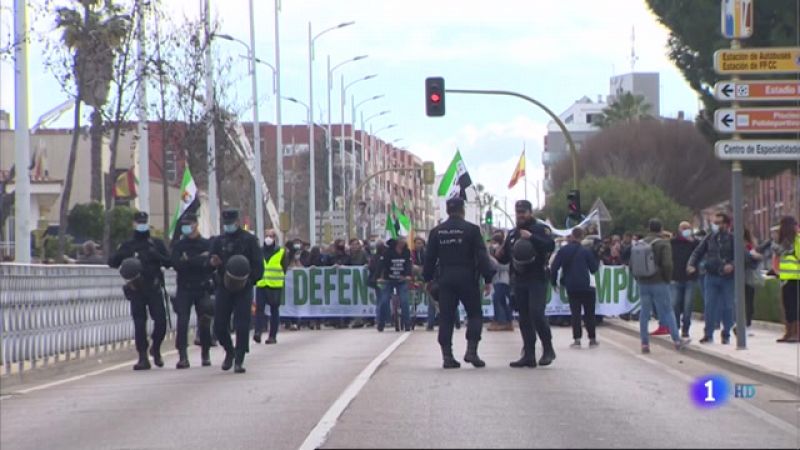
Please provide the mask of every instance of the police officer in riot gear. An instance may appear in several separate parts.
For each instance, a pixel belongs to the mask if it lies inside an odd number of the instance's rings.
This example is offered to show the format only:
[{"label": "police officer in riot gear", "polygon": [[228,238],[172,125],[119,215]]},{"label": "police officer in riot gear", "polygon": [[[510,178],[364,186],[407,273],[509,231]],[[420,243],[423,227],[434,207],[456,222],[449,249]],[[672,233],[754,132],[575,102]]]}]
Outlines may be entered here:
[{"label": "police officer in riot gear", "polygon": [[199,231],[197,217],[194,213],[186,213],[181,219],[180,226],[181,238],[173,244],[171,257],[172,265],[177,273],[177,294],[174,301],[173,306],[177,316],[177,326],[176,345],[179,355],[179,360],[175,368],[181,369],[190,368],[187,352],[188,327],[191,314],[191,309],[194,305],[197,318],[197,329],[201,344],[201,362],[203,366],[211,365],[209,351],[211,344],[211,332],[210,327],[214,312],[214,308],[210,296],[212,285],[211,279],[212,271],[208,264],[210,253],[210,241],[202,237]]},{"label": "police officer in riot gear", "polygon": [[552,344],[552,335],[545,315],[546,297],[549,279],[546,268],[549,261],[549,255],[555,250],[555,242],[548,227],[538,223],[533,215],[531,202],[522,199],[515,204],[517,227],[510,231],[503,245],[495,255],[500,264],[511,264],[512,285],[516,303],[520,314],[520,328],[523,340],[523,353],[521,359],[511,363],[511,367],[536,367],[535,352],[536,334],[541,338],[544,351],[538,364],[544,366],[550,365],[556,356]]},{"label": "police officer in riot gear", "polygon": [[[213,240],[210,255],[210,265],[216,269],[216,291],[214,325],[214,331],[220,344],[227,352],[221,369],[227,371],[235,364],[235,373],[245,373],[243,363],[245,355],[249,350],[249,338],[251,305],[255,283],[263,277],[263,254],[257,238],[240,227],[238,210],[225,210],[223,214],[224,233]],[[236,333],[236,343],[235,348],[230,335],[230,323],[232,314]]]},{"label": "police officer in riot gear", "polygon": [[452,356],[452,337],[459,299],[464,306],[468,317],[466,338],[468,345],[464,360],[476,367],[484,367],[485,363],[478,355],[477,351],[483,325],[483,320],[479,282],[479,275],[484,278],[487,294],[491,287],[491,281],[494,274],[479,227],[465,220],[464,200],[460,198],[450,198],[446,204],[448,219],[433,229],[430,234],[423,274],[424,280],[429,283],[436,277],[438,286],[438,299],[440,307],[440,324],[438,339],[443,357],[443,367],[447,369],[460,367],[460,363]]},{"label": "police officer in riot gear", "polygon": [[171,264],[165,244],[162,240],[151,237],[148,222],[149,218],[147,212],[137,212],[134,216],[134,231],[132,239],[125,241],[109,259],[108,263],[111,268],[120,268],[123,278],[130,276],[129,272],[136,264],[130,262],[129,258],[136,258],[141,266],[141,275],[127,282],[123,289],[125,296],[129,301],[131,314],[134,321],[135,343],[139,358],[133,370],[146,370],[151,368],[148,356],[147,321],[148,310],[154,323],[150,353],[156,366],[163,367],[164,363],[161,355],[160,348],[166,333],[166,312],[162,290],[163,276],[162,267],[169,268]]}]

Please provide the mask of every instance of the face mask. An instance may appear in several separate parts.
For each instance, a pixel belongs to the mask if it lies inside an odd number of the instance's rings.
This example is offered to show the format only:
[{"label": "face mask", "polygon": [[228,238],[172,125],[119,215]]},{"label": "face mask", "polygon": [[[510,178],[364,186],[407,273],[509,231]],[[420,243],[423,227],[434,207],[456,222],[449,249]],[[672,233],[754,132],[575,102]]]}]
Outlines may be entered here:
[{"label": "face mask", "polygon": [[136,224],[135,226],[135,230],[140,233],[144,233],[148,231],[149,231],[149,225],[145,223],[146,224]]},{"label": "face mask", "polygon": [[271,246],[275,243],[274,238],[270,237],[266,237],[264,242],[267,246]]},{"label": "face mask", "polygon": [[711,227],[712,232],[716,233],[720,231],[720,229],[719,225],[716,224],[712,224]]},{"label": "face mask", "polygon": [[225,224],[223,227],[224,232],[228,234],[231,234],[237,231],[238,227],[236,224]]},{"label": "face mask", "polygon": [[181,231],[184,236],[189,236],[192,232],[192,226],[190,225],[182,225],[181,227]]},{"label": "face mask", "polygon": [[293,247],[294,250],[297,251],[301,250],[302,247],[301,244],[294,244]]},{"label": "face mask", "polygon": [[375,242],[371,242],[370,241],[369,246],[371,249],[375,249],[377,247],[377,243]]}]

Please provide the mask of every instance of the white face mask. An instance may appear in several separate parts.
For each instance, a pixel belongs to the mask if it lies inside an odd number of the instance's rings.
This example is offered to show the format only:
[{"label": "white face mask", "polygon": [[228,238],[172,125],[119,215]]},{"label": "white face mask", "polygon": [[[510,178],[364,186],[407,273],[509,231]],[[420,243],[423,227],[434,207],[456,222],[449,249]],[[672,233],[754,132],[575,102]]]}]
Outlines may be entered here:
[{"label": "white face mask", "polygon": [[681,232],[681,233],[684,238],[689,239],[692,237],[692,233],[691,229],[686,229]]},{"label": "white face mask", "polygon": [[711,227],[712,232],[716,233],[720,231],[720,229],[719,225],[716,224],[712,224]]},{"label": "white face mask", "polygon": [[266,237],[264,241],[267,246],[272,246],[275,242],[274,238],[270,237]]}]

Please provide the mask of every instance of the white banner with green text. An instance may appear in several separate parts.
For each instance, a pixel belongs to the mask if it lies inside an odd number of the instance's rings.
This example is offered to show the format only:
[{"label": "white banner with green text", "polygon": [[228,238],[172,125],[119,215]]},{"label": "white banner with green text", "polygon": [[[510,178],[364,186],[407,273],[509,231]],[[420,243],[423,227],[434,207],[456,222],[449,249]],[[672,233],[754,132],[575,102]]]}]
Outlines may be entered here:
[{"label": "white banner with green text", "polygon": [[[368,273],[365,267],[325,267],[319,268],[291,269],[287,274],[281,309],[281,316],[287,318],[362,317],[374,317],[376,310],[376,297],[375,290],[367,286]],[[639,294],[638,286],[626,266],[602,266],[595,276],[595,284],[597,291],[597,304],[596,311],[597,315],[614,316],[638,310]],[[546,315],[570,315],[567,293],[561,290],[548,289]],[[416,306],[416,316],[427,317],[429,297],[419,290],[410,290],[411,303]],[[493,305],[491,296],[482,299],[484,317],[493,317]],[[463,308],[459,308],[463,317]]]}]

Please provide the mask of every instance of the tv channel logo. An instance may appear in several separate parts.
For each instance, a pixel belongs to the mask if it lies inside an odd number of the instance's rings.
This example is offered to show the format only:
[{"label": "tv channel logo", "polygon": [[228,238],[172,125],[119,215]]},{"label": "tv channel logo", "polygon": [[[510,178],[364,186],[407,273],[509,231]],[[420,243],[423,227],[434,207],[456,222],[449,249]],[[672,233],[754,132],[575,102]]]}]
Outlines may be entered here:
[{"label": "tv channel logo", "polygon": [[701,377],[691,384],[690,391],[690,396],[694,404],[699,407],[706,409],[716,408],[725,405],[731,398],[744,399],[753,399],[756,395],[756,385],[743,383],[732,383],[725,377],[721,375],[714,374]]}]

